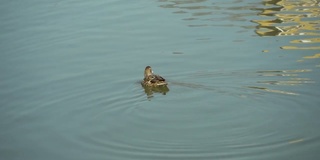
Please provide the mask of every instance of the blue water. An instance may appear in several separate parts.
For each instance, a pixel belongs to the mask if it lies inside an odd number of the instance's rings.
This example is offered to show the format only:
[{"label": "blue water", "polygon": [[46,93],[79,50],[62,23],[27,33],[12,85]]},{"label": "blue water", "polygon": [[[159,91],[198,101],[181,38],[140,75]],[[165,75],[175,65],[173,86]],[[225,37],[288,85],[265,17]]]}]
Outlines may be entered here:
[{"label": "blue water", "polygon": [[[229,0],[221,2],[210,0],[183,1],[175,0],[144,0],[128,3],[128,1],[30,1],[0,1],[0,159],[12,160],[25,159],[110,159],[114,160],[173,159],[249,159],[282,160],[319,159],[320,137],[320,102],[319,23],[319,1],[271,1]],[[140,85],[146,65],[152,66],[154,72],[164,77],[169,83],[168,90],[146,89]]]}]

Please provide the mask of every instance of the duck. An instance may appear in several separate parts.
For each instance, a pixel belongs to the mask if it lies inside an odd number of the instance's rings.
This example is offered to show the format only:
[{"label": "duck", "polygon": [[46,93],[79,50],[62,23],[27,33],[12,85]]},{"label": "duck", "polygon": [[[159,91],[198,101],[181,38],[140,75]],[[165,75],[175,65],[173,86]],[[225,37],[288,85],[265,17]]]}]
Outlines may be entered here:
[{"label": "duck", "polygon": [[145,70],[144,71],[144,78],[142,82],[141,81],[142,85],[150,87],[167,86],[168,84],[164,78],[159,75],[153,74],[153,71],[151,67],[150,66],[146,66]]}]

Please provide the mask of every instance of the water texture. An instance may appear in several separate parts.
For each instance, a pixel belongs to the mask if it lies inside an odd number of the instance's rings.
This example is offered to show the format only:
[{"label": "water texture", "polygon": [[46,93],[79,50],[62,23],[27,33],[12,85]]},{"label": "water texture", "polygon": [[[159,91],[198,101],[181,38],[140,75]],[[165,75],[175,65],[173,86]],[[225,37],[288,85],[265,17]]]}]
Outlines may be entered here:
[{"label": "water texture", "polygon": [[[192,160],[197,159],[235,159],[284,160],[319,159],[320,137],[320,89],[320,46],[320,9],[318,0],[228,0],[224,1],[204,0],[142,0],[129,3],[123,0],[95,1],[52,1],[18,0],[0,2],[0,155],[0,159],[12,160],[75,159],[149,160],[174,159]],[[139,83],[143,78],[143,70],[148,65],[152,66],[155,73],[164,77],[169,84],[167,89],[145,88]]]}]

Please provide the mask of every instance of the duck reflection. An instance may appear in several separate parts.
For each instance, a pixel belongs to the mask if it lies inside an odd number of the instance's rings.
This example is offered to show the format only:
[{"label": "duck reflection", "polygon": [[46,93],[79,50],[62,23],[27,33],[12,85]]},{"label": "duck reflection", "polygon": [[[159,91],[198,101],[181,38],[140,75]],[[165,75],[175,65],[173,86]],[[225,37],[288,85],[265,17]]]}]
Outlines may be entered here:
[{"label": "duck reflection", "polygon": [[144,88],[145,92],[148,97],[149,98],[153,97],[153,93],[160,93],[164,95],[169,91],[169,88],[167,87],[167,83],[165,79],[162,76],[154,74],[152,68],[149,66],[147,66],[144,71],[144,78],[141,82],[142,87]]},{"label": "duck reflection", "polygon": [[144,91],[148,98],[152,98],[154,93],[159,93],[163,95],[166,95],[169,91],[169,89],[167,85],[155,87],[150,86],[146,86],[142,84],[141,85],[144,89]]}]

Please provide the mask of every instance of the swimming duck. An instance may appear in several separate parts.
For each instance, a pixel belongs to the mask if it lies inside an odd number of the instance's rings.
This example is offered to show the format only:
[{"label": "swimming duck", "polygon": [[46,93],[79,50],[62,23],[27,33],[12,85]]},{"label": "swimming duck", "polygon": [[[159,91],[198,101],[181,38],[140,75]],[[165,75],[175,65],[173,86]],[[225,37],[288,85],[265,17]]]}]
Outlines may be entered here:
[{"label": "swimming duck", "polygon": [[164,78],[158,75],[153,74],[152,68],[149,66],[148,65],[145,69],[144,74],[144,78],[142,82],[141,83],[146,86],[152,87],[161,86],[166,86],[167,84],[167,83]]}]

